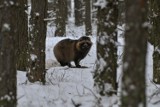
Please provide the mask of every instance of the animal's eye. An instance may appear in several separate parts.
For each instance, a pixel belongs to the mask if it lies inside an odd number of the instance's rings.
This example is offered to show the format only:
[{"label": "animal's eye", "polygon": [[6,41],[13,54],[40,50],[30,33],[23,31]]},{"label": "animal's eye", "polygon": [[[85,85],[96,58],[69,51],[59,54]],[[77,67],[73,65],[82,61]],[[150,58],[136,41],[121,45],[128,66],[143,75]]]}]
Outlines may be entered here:
[{"label": "animal's eye", "polygon": [[86,43],[84,43],[83,46],[85,46],[85,47],[89,45]]}]

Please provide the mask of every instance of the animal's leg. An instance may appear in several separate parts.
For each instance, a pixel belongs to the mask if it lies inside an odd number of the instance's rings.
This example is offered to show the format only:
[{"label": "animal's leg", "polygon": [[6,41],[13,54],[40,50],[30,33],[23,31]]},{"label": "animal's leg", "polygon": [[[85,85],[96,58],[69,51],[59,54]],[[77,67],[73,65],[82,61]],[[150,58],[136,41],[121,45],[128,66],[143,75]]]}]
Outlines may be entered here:
[{"label": "animal's leg", "polygon": [[77,68],[81,68],[81,65],[79,64],[80,60],[76,60],[74,61]]},{"label": "animal's leg", "polygon": [[65,66],[68,65],[64,62],[61,61],[59,62],[61,66]]},{"label": "animal's leg", "polygon": [[66,65],[68,65],[68,67],[72,67],[71,63],[70,62]]}]

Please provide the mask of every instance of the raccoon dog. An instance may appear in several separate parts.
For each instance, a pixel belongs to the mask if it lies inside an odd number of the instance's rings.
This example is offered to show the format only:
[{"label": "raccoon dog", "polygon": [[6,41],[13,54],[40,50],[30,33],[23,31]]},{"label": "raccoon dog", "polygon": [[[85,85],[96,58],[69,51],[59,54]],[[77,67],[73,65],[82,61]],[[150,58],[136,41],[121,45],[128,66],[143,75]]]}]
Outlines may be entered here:
[{"label": "raccoon dog", "polygon": [[79,63],[81,60],[85,58],[90,49],[92,45],[92,43],[89,37],[85,36],[83,36],[78,39],[77,40],[67,39],[62,40],[55,45],[54,50],[54,54],[57,60],[61,65],[62,66],[66,66],[66,65],[70,67],[72,67],[71,65],[71,61],[75,61],[74,62],[76,66],[76,67],[80,68],[82,66]]}]

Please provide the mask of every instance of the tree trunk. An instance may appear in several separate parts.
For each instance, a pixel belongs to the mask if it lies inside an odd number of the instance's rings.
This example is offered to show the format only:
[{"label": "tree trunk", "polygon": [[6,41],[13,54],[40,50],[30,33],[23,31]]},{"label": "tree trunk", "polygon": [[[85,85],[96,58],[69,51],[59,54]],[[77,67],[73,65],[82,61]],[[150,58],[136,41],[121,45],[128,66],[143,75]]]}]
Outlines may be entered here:
[{"label": "tree trunk", "polygon": [[17,28],[18,26],[16,42],[17,51],[16,49],[17,63],[17,69],[20,70],[26,71],[26,69],[28,65],[28,60],[27,62],[28,56],[27,52],[28,54],[28,17],[26,13],[27,9],[27,0],[17,0],[17,1],[20,5],[19,9],[16,16],[17,17],[16,22],[17,20]]},{"label": "tree trunk", "polygon": [[91,10],[92,18],[92,23],[94,20],[98,20],[96,19],[97,17],[97,12],[96,8],[97,8],[95,5],[95,3],[98,1],[96,0],[91,0],[92,4],[91,2],[92,6],[92,12]]},{"label": "tree trunk", "polygon": [[46,22],[44,20],[47,16],[47,0],[31,0],[31,6],[32,6],[30,22],[30,31],[29,48],[30,59],[29,64],[29,69],[27,75],[29,81],[32,82],[40,81],[41,82],[44,84],[45,82],[45,73],[46,75],[45,68],[45,48],[46,30]]},{"label": "tree trunk", "polygon": [[68,10],[67,8],[68,12],[68,17],[71,17],[72,12],[71,14],[72,10],[72,4],[71,0],[67,0],[67,6]]},{"label": "tree trunk", "polygon": [[126,14],[125,12],[126,18],[126,22],[125,41],[124,53],[123,64],[123,70],[122,85],[121,100],[122,104],[121,107],[137,107],[141,106],[142,107],[146,107],[146,93],[145,89],[146,85],[145,80],[145,72],[146,58],[147,42],[148,30],[146,25],[147,17],[147,0],[126,0],[125,2],[126,10]]},{"label": "tree trunk", "polygon": [[123,1],[119,1],[118,4],[119,15],[118,18],[118,23],[119,25],[123,25],[125,22],[125,2]]},{"label": "tree trunk", "polygon": [[[117,78],[116,72],[117,74],[116,68],[117,70],[117,48],[116,44],[117,40],[117,29],[118,13],[117,0],[110,0],[110,1],[104,8],[98,7],[98,12],[97,16],[98,20],[97,33],[98,37],[97,38],[97,67],[94,76],[95,82],[95,86],[97,86],[100,94],[103,95],[111,95],[114,93],[116,93],[117,87],[116,76]],[[105,1],[108,2],[108,0]]]},{"label": "tree trunk", "polygon": [[80,26],[83,25],[83,19],[82,6],[83,8],[82,4],[82,0],[74,0],[74,4],[75,8],[74,6],[75,10],[74,12],[75,14],[75,24],[76,26]]},{"label": "tree trunk", "polygon": [[66,27],[67,13],[68,12],[67,9],[68,11],[67,6],[67,0],[57,0],[56,3],[56,8],[57,6],[56,11],[56,22],[55,20],[56,24],[55,36],[66,36]]},{"label": "tree trunk", "polygon": [[18,11],[19,5],[14,5],[16,4],[15,0],[0,0],[0,106],[3,107],[16,107],[17,103],[17,99],[16,97],[17,91],[16,84],[17,86],[16,71],[16,66],[15,47],[16,31],[18,30],[16,27],[16,22],[17,18],[15,15]]},{"label": "tree trunk", "polygon": [[159,31],[160,27],[160,2],[159,0],[150,0],[150,21],[152,26],[151,31],[149,38],[149,40],[154,47],[153,58],[153,80],[156,84],[160,84],[160,35]]},{"label": "tree trunk", "polygon": [[92,35],[92,31],[91,22],[91,4],[90,0],[85,0],[85,30],[86,36],[88,36]]}]

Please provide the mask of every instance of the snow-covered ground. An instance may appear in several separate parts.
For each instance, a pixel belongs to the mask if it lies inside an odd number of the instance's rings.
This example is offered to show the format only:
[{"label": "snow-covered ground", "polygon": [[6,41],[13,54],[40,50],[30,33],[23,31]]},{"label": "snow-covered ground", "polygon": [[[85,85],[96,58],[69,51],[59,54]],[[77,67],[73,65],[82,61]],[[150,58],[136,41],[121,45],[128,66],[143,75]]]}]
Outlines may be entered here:
[{"label": "snow-covered ground", "polygon": [[[48,27],[48,29],[46,41],[46,68],[48,69],[46,74],[46,78],[47,82],[45,86],[38,82],[32,83],[26,82],[27,78],[26,77],[26,73],[21,71],[18,71],[17,76],[17,84],[18,90],[17,88],[18,107],[75,107],[74,104],[78,104],[82,105],[79,107],[96,107],[96,100],[100,96],[94,91],[93,86],[94,82],[93,77],[93,70],[95,66],[96,56],[96,27],[97,26],[93,25],[93,35],[94,35],[91,39],[93,43],[93,45],[89,53],[85,59],[81,61],[80,65],[84,65],[89,67],[87,68],[76,68],[60,67],[54,56],[53,52],[53,48],[56,43],[62,39],[64,39],[64,37],[53,37],[54,35],[54,27]],[[146,82],[147,80],[147,88],[146,92],[148,99],[147,98],[148,107],[160,107],[160,102],[156,102],[160,100],[160,93],[153,96],[153,92],[154,94],[160,87],[156,85],[151,82],[152,78],[152,57],[153,47],[149,44],[148,44],[147,67]],[[84,26],[80,27],[76,27],[71,24],[67,26],[67,38],[71,38],[75,39],[79,37],[84,35]],[[121,31],[118,32],[119,36],[118,40],[119,42],[118,52],[119,58],[119,62],[118,60],[119,67],[117,68],[118,72],[118,76],[117,81],[120,82],[121,74],[121,64],[123,48],[124,43],[123,40],[123,36],[119,35],[123,32]],[[119,103],[118,98],[119,100],[119,94],[118,96],[114,96],[109,98],[103,98],[102,101],[104,107],[118,107]]]}]

